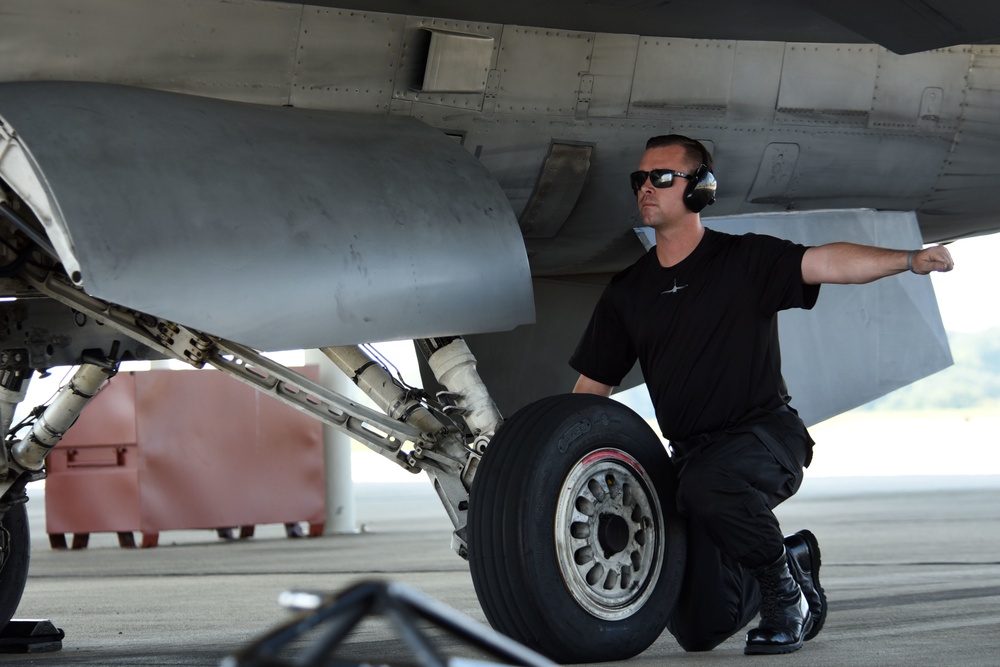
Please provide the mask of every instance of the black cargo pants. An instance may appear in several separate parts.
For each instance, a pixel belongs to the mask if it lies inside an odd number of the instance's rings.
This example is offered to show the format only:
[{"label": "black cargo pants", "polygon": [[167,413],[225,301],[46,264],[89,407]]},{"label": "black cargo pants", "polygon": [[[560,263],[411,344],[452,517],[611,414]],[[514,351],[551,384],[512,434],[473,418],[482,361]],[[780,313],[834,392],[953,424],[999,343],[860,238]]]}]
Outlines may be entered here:
[{"label": "black cargo pants", "polygon": [[798,491],[803,475],[803,468],[811,458],[812,441],[798,417],[789,410],[754,423],[740,431],[706,436],[693,442],[674,443],[679,482],[677,498],[678,510],[687,520],[687,551],[685,571],[679,599],[666,627],[684,649],[690,651],[710,650],[746,626],[757,614],[760,602],[757,582],[747,570],[774,562],[782,553],[783,535],[772,509]]}]

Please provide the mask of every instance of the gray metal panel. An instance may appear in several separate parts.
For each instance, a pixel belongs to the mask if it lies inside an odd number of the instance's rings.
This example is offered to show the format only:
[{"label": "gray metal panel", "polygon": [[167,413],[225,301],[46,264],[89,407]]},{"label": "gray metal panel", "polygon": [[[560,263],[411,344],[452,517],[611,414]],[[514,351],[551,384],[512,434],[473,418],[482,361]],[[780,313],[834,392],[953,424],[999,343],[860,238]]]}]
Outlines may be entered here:
[{"label": "gray metal panel", "polygon": [[558,31],[511,26],[505,26],[497,66],[500,71],[500,90],[497,101],[496,113],[522,113],[544,115],[574,115],[578,101],[581,76],[587,74],[594,45],[594,34]]},{"label": "gray metal panel", "polygon": [[997,165],[1000,152],[1000,137],[996,136],[1000,117],[1000,49],[993,47],[973,47],[973,58],[968,75],[968,85],[963,102],[959,126],[933,191],[920,205],[921,223],[926,224],[925,233],[935,238],[958,238],[965,234],[995,230],[997,217],[996,212],[1000,206],[1000,169]]},{"label": "gray metal panel", "polygon": [[302,6],[251,0],[212,2],[184,0],[59,0],[4,0],[0,36],[0,81],[62,80],[126,82],[132,85],[271,104],[287,104]]},{"label": "gray metal panel", "polygon": [[529,269],[517,223],[502,191],[486,170],[452,139],[412,119],[256,106],[133,88],[96,84],[26,83],[0,85],[0,118],[18,134],[32,156],[75,247],[82,269],[82,285],[93,295],[262,349],[284,349],[507,329],[533,319]]},{"label": "gray metal panel", "polygon": [[[930,278],[907,273],[863,285],[823,285],[817,305],[812,311],[790,310],[778,315],[784,375],[793,399],[792,403],[807,423],[812,425],[950,366],[952,359]],[[891,248],[909,249],[922,247],[919,228],[913,213],[852,210],[741,216],[708,219],[705,224],[719,230],[734,233],[757,232],[785,238],[807,245],[846,241]]]},{"label": "gray metal panel", "polygon": [[879,49],[871,46],[859,46],[812,44],[787,44],[785,51],[778,105],[781,110],[806,110],[868,113],[870,110],[875,81]]},{"label": "gray metal panel", "polygon": [[647,38],[640,39],[629,114],[636,117],[657,117],[668,113],[675,118],[686,110],[689,114],[703,119],[723,114],[729,100],[736,48],[736,42]]},{"label": "gray metal panel", "polygon": [[[872,126],[884,126],[888,128],[919,125],[923,120],[934,121],[926,127],[937,129],[954,127],[961,110],[964,95],[965,77],[969,69],[972,57],[968,49],[954,48],[941,51],[916,54],[903,57],[882,50],[878,56],[879,66],[870,119]],[[940,100],[923,102],[924,94],[929,89],[940,89]],[[928,103],[938,108],[924,109]]]},{"label": "gray metal panel", "polygon": [[627,114],[638,49],[639,37],[635,35],[615,35],[600,33],[595,36],[595,41],[590,71],[594,78],[593,88],[588,113],[591,118],[601,117],[624,118]]},{"label": "gray metal panel", "polygon": [[729,105],[729,119],[757,118],[766,123],[773,117],[780,85],[782,64],[784,56],[784,44],[771,42],[737,42],[733,66]]},{"label": "gray metal panel", "polygon": [[[930,165],[939,166],[946,157],[950,143],[947,138],[931,134],[915,137],[898,133],[879,134],[875,143],[867,131],[853,128],[812,133],[770,133],[776,139],[786,137],[794,141],[776,141],[776,143],[796,143],[800,148],[790,185],[787,189],[789,203],[814,209],[860,206],[890,210],[916,210],[937,179],[936,170],[928,169]],[[853,148],[850,159],[839,158],[849,147]]]},{"label": "gray metal panel", "polygon": [[401,45],[405,16],[311,7],[302,9],[302,25],[296,57],[296,65],[291,100],[293,106],[363,112],[387,111],[392,97],[395,73]]}]

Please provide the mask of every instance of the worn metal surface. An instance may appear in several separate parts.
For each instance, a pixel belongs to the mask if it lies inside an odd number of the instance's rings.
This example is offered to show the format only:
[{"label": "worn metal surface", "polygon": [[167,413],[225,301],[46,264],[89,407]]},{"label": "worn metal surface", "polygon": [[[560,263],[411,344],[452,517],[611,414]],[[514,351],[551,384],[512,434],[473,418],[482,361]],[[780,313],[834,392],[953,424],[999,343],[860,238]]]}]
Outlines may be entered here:
[{"label": "worn metal surface", "polygon": [[506,329],[533,319],[528,268],[517,223],[499,187],[475,160],[441,133],[409,119],[263,107],[119,86],[60,83],[25,83],[0,86],[0,115],[28,150],[81,267],[78,283],[95,296],[262,349],[284,349]]}]

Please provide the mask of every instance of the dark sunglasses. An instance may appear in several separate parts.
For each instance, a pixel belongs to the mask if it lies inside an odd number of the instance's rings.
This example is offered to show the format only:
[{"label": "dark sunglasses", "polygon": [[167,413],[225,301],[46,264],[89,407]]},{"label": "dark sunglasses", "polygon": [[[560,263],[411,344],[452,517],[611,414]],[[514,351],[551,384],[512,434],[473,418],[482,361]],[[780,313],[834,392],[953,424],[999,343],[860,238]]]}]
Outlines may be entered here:
[{"label": "dark sunglasses", "polygon": [[630,174],[631,187],[636,194],[648,179],[655,188],[668,188],[674,183],[674,177],[679,177],[687,179],[694,178],[691,175],[676,171],[667,169],[656,169],[649,171],[635,171]]}]

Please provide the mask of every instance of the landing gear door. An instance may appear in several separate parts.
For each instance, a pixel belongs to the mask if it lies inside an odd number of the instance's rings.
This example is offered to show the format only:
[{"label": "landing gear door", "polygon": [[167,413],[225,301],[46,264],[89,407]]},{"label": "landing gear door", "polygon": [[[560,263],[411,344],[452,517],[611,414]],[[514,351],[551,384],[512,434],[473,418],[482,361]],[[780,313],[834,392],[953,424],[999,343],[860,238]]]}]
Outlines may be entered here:
[{"label": "landing gear door", "polygon": [[31,208],[73,281],[91,295],[261,349],[289,349],[505,330],[534,320],[528,263],[517,221],[498,183],[474,157],[444,134],[411,118],[260,106],[130,87],[88,83],[37,82],[0,84],[0,117],[8,146],[20,150],[17,173],[2,171],[4,185]]}]

